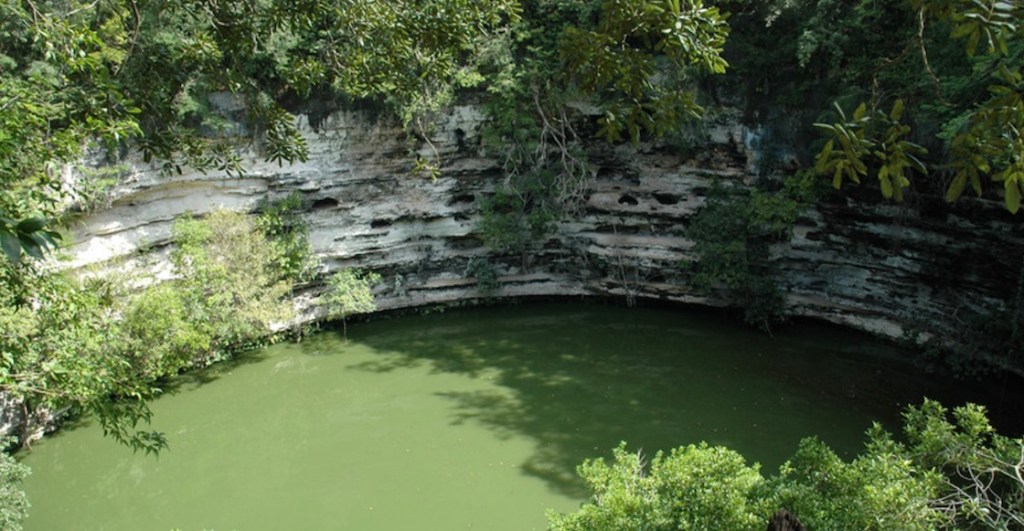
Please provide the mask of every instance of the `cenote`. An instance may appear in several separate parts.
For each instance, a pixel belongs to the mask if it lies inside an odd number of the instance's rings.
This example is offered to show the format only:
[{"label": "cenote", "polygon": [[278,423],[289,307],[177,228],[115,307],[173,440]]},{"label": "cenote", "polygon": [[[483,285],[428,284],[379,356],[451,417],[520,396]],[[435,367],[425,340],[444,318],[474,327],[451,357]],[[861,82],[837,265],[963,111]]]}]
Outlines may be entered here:
[{"label": "cenote", "polygon": [[815,434],[848,457],[858,451],[872,419],[896,425],[901,407],[929,396],[955,403],[974,398],[960,383],[937,379],[895,359],[899,352],[866,336],[812,323],[791,327],[771,339],[703,313],[678,309],[626,308],[594,304],[549,302],[461,310],[369,322],[349,327],[347,340],[329,330],[294,344],[279,344],[187,377],[153,404],[155,427],[168,435],[171,448],[157,457],[137,455],[103,437],[100,428],[87,422],[41,441],[22,458],[34,471],[25,486],[33,507],[24,529],[158,530],[405,529],[543,529],[546,509],[571,512],[586,496],[574,468],[586,458],[607,456],[620,440],[647,453],[701,440],[731,447],[772,470],[791,454],[802,437]]}]

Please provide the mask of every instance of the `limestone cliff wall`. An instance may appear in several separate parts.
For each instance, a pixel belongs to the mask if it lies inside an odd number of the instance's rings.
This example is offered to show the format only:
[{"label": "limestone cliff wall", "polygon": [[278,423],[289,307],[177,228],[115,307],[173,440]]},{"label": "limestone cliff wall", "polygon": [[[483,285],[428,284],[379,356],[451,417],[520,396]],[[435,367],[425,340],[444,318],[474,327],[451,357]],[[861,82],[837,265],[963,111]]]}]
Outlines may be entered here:
[{"label": "limestone cliff wall", "polygon": [[[500,161],[482,154],[480,132],[483,115],[473,106],[458,106],[446,115],[431,138],[443,162],[438,179],[413,175],[408,140],[400,129],[357,113],[337,112],[311,127],[306,118],[299,119],[310,148],[309,162],[285,166],[253,162],[245,179],[216,173],[167,175],[141,165],[132,168],[128,180],[116,189],[111,207],[80,218],[75,227],[69,267],[142,269],[169,275],[166,258],[173,219],[187,212],[199,214],[218,208],[252,210],[263,197],[279,198],[298,190],[306,199],[311,241],[327,272],[352,266],[375,270],[385,278],[376,295],[380,309],[395,309],[482,297],[475,280],[465,274],[468,261],[490,254],[475,233],[479,200],[501,180]],[[967,199],[953,209],[926,204],[896,206],[875,200],[875,191],[866,191],[861,201],[848,194],[834,196],[799,219],[792,241],[772,249],[780,267],[789,311],[893,337],[901,335],[908,321],[954,327],[961,308],[1003,301],[1016,286],[1024,250],[1024,226],[994,202]],[[725,118],[704,131],[707,142],[689,155],[665,145],[611,146],[595,142],[589,155],[599,170],[589,186],[583,212],[559,222],[557,232],[526,256],[493,256],[502,284],[496,296],[565,295],[607,295],[717,305],[724,302],[703,296],[687,283],[679,265],[693,260],[692,243],[682,234],[714,178],[750,184],[760,155],[750,147],[753,132]]]}]

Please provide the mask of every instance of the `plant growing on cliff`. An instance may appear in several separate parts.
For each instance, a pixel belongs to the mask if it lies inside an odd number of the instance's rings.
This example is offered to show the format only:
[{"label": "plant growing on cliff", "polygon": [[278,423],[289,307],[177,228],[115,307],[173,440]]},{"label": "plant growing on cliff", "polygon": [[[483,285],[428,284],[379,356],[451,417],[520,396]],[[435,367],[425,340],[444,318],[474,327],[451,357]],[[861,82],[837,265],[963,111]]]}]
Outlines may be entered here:
[{"label": "plant growing on cliff", "polygon": [[[15,274],[23,288],[18,291],[4,291],[0,303],[0,386],[5,393],[21,402],[26,417],[45,411],[61,415],[96,414],[107,434],[137,450],[156,451],[167,445],[162,435],[140,429],[151,417],[146,401],[157,394],[152,382],[176,374],[183,369],[224,357],[269,335],[271,323],[288,318],[292,305],[282,297],[291,289],[277,261],[277,252],[247,215],[216,211],[206,219],[186,218],[176,223],[173,232],[180,243],[172,258],[179,278],[132,292],[113,279],[80,281],[27,263]],[[4,261],[0,275],[16,266]]]},{"label": "plant growing on cliff", "polygon": [[502,185],[491,195],[481,199],[480,204],[481,219],[479,229],[485,245],[498,252],[507,252],[521,255],[525,267],[527,252],[530,247],[552,231],[560,209],[548,192],[553,176],[551,172],[542,172],[518,177],[515,182]]},{"label": "plant growing on cliff", "polygon": [[177,291],[183,297],[182,304],[193,320],[207,328],[211,337],[211,355],[217,357],[266,335],[272,323],[287,321],[293,313],[292,305],[284,298],[291,290],[291,282],[281,269],[280,252],[255,225],[254,221],[244,214],[218,209],[203,219],[186,217],[176,220],[172,231],[178,248],[170,256],[180,280]]},{"label": "plant growing on cliff", "polygon": [[477,283],[477,291],[486,296],[491,296],[499,289],[500,285],[498,278],[498,273],[494,264],[485,258],[477,257],[473,257],[467,263],[465,273],[467,277],[475,278]]},{"label": "plant growing on cliff", "polygon": [[767,331],[785,315],[784,301],[776,280],[770,245],[789,239],[793,225],[799,214],[815,194],[812,174],[804,172],[786,179],[782,189],[774,192],[728,188],[716,180],[708,193],[705,205],[691,220],[685,234],[694,242],[693,250],[698,260],[691,266],[693,284],[704,293],[716,292],[727,297],[743,310],[744,319],[747,323]]},{"label": "plant growing on cliff", "polygon": [[256,226],[267,238],[275,249],[277,266],[284,276],[298,282],[304,282],[312,279],[317,265],[308,237],[308,226],[301,215],[303,204],[300,192],[293,192],[281,200],[273,201],[265,199],[261,201],[257,208],[259,214],[256,220]]},{"label": "plant growing on cliff", "polygon": [[[0,310],[0,387],[11,398],[20,402],[25,423],[21,428],[22,443],[41,426],[31,420],[41,411],[56,414],[96,414],[105,429],[117,440],[138,449],[162,447],[159,438],[135,429],[137,423],[148,415],[148,409],[137,398],[150,396],[144,382],[140,381],[121,349],[126,343],[125,332],[118,317],[117,304],[108,283],[95,281],[87,285],[58,273],[41,271],[33,268],[17,274],[31,294],[25,301],[18,301],[16,295],[5,293]],[[127,402],[118,408],[110,407],[109,401],[126,397]]]},{"label": "plant growing on cliff", "polygon": [[344,269],[330,276],[327,281],[327,292],[322,296],[327,309],[327,316],[331,319],[340,319],[343,326],[343,334],[347,336],[347,318],[352,315],[376,311],[372,288],[381,282],[381,277],[377,273],[351,269]]},{"label": "plant growing on cliff", "polygon": [[702,111],[693,88],[694,77],[725,72],[726,63],[721,56],[728,28],[717,7],[705,6],[701,0],[662,0],[639,2],[577,0],[566,2],[538,0],[523,3],[523,19],[483,51],[484,66],[494,71],[488,78],[490,120],[483,134],[485,148],[504,158],[505,182],[482,207],[481,232],[487,245],[498,251],[521,252],[544,236],[556,217],[578,211],[585,200],[587,187],[596,170],[587,158],[584,142],[596,120],[596,135],[614,143],[626,138],[638,144],[643,136],[659,136],[680,129],[687,119],[699,117]]}]

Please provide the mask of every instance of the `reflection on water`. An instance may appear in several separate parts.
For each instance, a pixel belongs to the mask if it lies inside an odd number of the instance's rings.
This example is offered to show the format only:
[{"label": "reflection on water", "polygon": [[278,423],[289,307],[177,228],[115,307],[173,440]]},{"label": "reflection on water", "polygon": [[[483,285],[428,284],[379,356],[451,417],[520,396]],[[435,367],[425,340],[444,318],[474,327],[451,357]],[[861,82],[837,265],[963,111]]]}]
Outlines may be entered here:
[{"label": "reflection on water", "polygon": [[249,531],[279,529],[542,529],[544,508],[571,511],[585,495],[574,469],[584,458],[604,456],[623,439],[649,453],[700,440],[727,445],[769,468],[777,467],[803,437],[815,433],[842,453],[855,453],[872,418],[895,425],[900,408],[927,395],[951,400],[968,391],[960,384],[928,378],[893,360],[901,353],[861,336],[826,327],[800,326],[771,339],[692,312],[622,308],[579,304],[532,304],[380,321],[349,328],[349,341],[327,332],[295,345],[279,345],[204,372],[183,383],[154,405],[157,429],[167,432],[172,448],[157,459],[135,456],[102,437],[95,426],[74,430],[42,443],[25,459],[35,470],[27,485],[34,507],[25,529],[210,529]]}]

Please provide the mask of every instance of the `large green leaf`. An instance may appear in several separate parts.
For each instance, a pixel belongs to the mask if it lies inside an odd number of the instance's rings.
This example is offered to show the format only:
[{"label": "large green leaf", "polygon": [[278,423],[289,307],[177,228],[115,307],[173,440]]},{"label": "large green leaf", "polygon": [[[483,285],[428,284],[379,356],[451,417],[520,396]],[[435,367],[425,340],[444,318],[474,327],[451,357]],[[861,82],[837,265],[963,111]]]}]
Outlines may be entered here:
[{"label": "large green leaf", "polygon": [[3,252],[14,265],[20,262],[21,246],[18,236],[3,229],[0,229],[0,246],[2,246]]},{"label": "large green leaf", "polygon": [[24,234],[31,234],[43,228],[47,222],[45,218],[37,216],[23,220],[17,225],[17,231]]},{"label": "large green leaf", "polygon": [[1020,208],[1021,202],[1021,192],[1019,182],[1015,179],[1007,178],[1004,183],[1005,195],[1005,203],[1008,210],[1012,213],[1017,213]]}]

